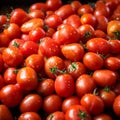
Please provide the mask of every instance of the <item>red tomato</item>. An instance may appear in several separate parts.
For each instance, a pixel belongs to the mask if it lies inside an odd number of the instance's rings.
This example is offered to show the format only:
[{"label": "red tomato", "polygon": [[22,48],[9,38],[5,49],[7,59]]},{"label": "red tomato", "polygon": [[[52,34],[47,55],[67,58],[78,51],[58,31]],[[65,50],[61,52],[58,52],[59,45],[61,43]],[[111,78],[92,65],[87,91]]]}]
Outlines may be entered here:
[{"label": "red tomato", "polygon": [[102,68],[104,64],[104,62],[103,58],[100,56],[101,55],[93,52],[86,52],[84,56],[83,57],[83,62],[86,67],[90,70],[97,70]]},{"label": "red tomato", "polygon": [[46,120],[51,120],[49,119],[56,120],[65,120],[65,114],[61,111],[57,111],[55,112],[54,112],[50,114],[46,117]]},{"label": "red tomato", "polygon": [[49,57],[48,59],[46,59],[44,67],[46,75],[50,78],[54,79],[58,76],[56,75],[62,74],[66,72],[65,69],[65,64],[63,59],[57,56],[53,56]]},{"label": "red tomato", "polygon": [[73,26],[69,25],[65,24],[67,25],[64,25],[64,27],[58,30],[54,33],[52,37],[57,44],[58,42],[58,45],[62,45],[71,43],[78,42],[79,41],[79,37],[80,37],[78,32],[77,31]]},{"label": "red tomato", "polygon": [[3,120],[13,120],[13,116],[11,112],[7,106],[3,104],[0,104],[0,119]]},{"label": "red tomato", "polygon": [[27,95],[22,99],[22,102],[21,100],[20,104],[19,108],[21,113],[30,112],[38,112],[42,106],[42,97],[39,95],[35,93],[31,93]]},{"label": "red tomato", "polygon": [[88,112],[92,115],[97,115],[103,112],[104,110],[104,103],[102,99],[100,97],[90,93],[83,95],[80,101],[80,104],[84,107],[85,107]]},{"label": "red tomato", "polygon": [[64,97],[65,97],[65,98],[70,96],[74,94],[75,90],[75,82],[73,78],[70,74],[61,74],[63,75],[58,75],[55,80],[55,91],[59,96]]},{"label": "red tomato", "polygon": [[60,110],[61,108],[62,102],[62,98],[56,94],[51,94],[51,95],[44,97],[43,102],[43,110],[47,113],[49,114]]},{"label": "red tomato", "polygon": [[12,46],[13,47],[8,47],[3,50],[2,57],[4,62],[9,66],[14,67],[22,65],[22,64],[24,60],[23,55],[19,48]]},{"label": "red tomato", "polygon": [[29,120],[27,119],[32,120],[42,120],[40,115],[38,113],[34,112],[25,112],[21,114],[20,115],[18,118],[18,120]]},{"label": "red tomato", "polygon": [[93,72],[93,76],[94,80],[98,86],[104,87],[107,86],[112,86],[116,83],[117,77],[116,73],[114,71],[107,69],[99,69],[101,70],[96,70]]},{"label": "red tomato", "polygon": [[16,78],[18,70],[14,67],[10,67],[6,69],[3,74],[3,77],[6,84],[16,84],[17,83]]},{"label": "red tomato", "polygon": [[35,90],[36,86],[37,88],[38,82],[37,74],[33,68],[29,67],[22,67],[18,72],[16,78],[17,82],[23,90],[24,91],[28,91]]},{"label": "red tomato", "polygon": [[50,37],[45,37],[41,39],[40,42],[38,50],[38,54],[41,54],[46,57],[57,56],[59,56],[61,52],[60,46]]},{"label": "red tomato", "polygon": [[81,105],[73,105],[69,108],[68,108],[65,114],[65,120],[84,120],[82,119],[87,120],[92,120],[91,116],[90,115],[85,108]]},{"label": "red tomato", "polygon": [[80,97],[82,97],[84,94],[93,92],[93,91],[96,87],[96,85],[94,81],[93,77],[87,74],[83,74],[79,76],[76,81],[75,86],[76,90],[76,94]]},{"label": "red tomato", "polygon": [[47,78],[39,82],[37,88],[36,89],[37,93],[43,96],[47,96],[53,94],[55,91],[54,81],[55,82],[53,79]]},{"label": "red tomato", "polygon": [[65,98],[62,103],[62,110],[65,114],[66,112],[69,108],[70,107],[73,105],[79,105],[80,99],[78,96],[72,96]]},{"label": "red tomato", "polygon": [[98,38],[102,38],[107,39],[107,34],[101,30],[97,30],[97,28],[94,32],[94,37]]},{"label": "red tomato", "polygon": [[23,94],[20,87],[19,86],[15,84],[15,85],[10,84],[8,85],[7,85],[3,87],[2,88],[0,91],[0,99],[2,103],[8,107],[12,107],[12,108],[20,104],[21,99],[22,101]]},{"label": "red tomato", "polygon": [[114,107],[112,107],[115,113],[119,118],[120,116],[120,95],[119,95],[114,99],[113,106]]},{"label": "red tomato", "polygon": [[0,72],[2,72],[4,68],[4,63],[3,58],[1,53],[0,56]]},{"label": "red tomato", "polygon": [[4,88],[5,83],[2,75],[0,75],[0,91],[3,86]]},{"label": "red tomato", "polygon": [[63,55],[66,59],[68,59],[72,61],[78,61],[82,60],[83,57],[85,52],[83,46],[81,44],[77,43],[70,43],[72,44],[67,44],[62,46],[61,51]]},{"label": "red tomato", "polygon": [[28,68],[29,67],[33,68],[36,72],[40,72],[41,70],[44,66],[44,60],[43,55],[37,54],[32,54],[25,59],[25,64]]},{"label": "red tomato", "polygon": [[6,24],[8,20],[7,16],[5,15],[0,15],[0,28],[3,29],[4,29],[4,24]]}]

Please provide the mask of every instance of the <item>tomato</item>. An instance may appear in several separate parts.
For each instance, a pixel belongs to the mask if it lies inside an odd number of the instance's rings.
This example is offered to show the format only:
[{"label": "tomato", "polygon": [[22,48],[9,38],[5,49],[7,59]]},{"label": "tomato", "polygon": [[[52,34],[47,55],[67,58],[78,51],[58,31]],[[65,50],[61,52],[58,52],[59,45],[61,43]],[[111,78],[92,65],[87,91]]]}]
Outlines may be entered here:
[{"label": "tomato", "polygon": [[90,115],[85,108],[81,105],[73,105],[69,108],[68,108],[65,114],[65,120],[84,120],[82,119],[87,120],[92,120],[91,116]]},{"label": "tomato", "polygon": [[120,21],[116,20],[112,20],[108,22],[107,29],[107,34],[110,38],[119,39],[120,37],[120,32],[119,34],[120,30]]},{"label": "tomato", "polygon": [[18,25],[19,26],[23,25],[22,24],[30,19],[27,12],[23,9],[21,8],[15,8],[15,10],[14,8],[10,14],[10,23],[14,23]]},{"label": "tomato", "polygon": [[38,83],[38,85],[36,89],[37,93],[43,96],[47,96],[52,94],[55,93],[55,88],[54,83],[55,81],[53,79],[47,78],[42,80]]},{"label": "tomato", "polygon": [[1,53],[0,56],[0,72],[2,72],[4,68],[4,63],[3,58]]},{"label": "tomato", "polygon": [[120,86],[119,81],[117,84],[117,81],[113,88],[113,90],[117,96],[120,94]]},{"label": "tomato", "polygon": [[62,103],[62,99],[59,95],[55,94],[50,94],[52,95],[47,95],[49,96],[44,97],[43,102],[43,110],[47,113],[49,114],[55,112],[55,111],[59,111],[61,108]]},{"label": "tomato", "polygon": [[65,114],[61,111],[57,111],[55,112],[54,112],[48,115],[46,119],[47,120],[51,120],[49,119],[56,120],[65,120]]},{"label": "tomato", "polygon": [[82,43],[85,43],[90,39],[94,37],[94,31],[95,31],[94,27],[93,27],[89,24],[83,24],[85,25],[81,25],[77,30],[80,35],[80,41],[82,41]]},{"label": "tomato", "polygon": [[31,92],[30,94],[26,95],[22,100],[20,103],[20,107],[19,105],[21,113],[28,112],[38,112],[42,106],[42,97],[39,95],[35,93],[32,94]]},{"label": "tomato", "polygon": [[44,67],[46,75],[50,78],[54,79],[58,76],[57,75],[67,72],[65,70],[65,64],[63,59],[57,56],[53,56],[49,57],[48,59],[46,59]]},{"label": "tomato", "polygon": [[30,55],[35,54],[39,53],[38,52],[39,45],[33,41],[25,41],[21,47],[20,46],[20,51],[21,51],[24,57],[25,58],[26,58]]},{"label": "tomato", "polygon": [[66,69],[67,73],[70,73],[68,74],[72,75],[72,77],[76,79],[81,75],[85,73],[87,72],[85,71],[87,71],[85,66],[82,62],[76,61],[78,62],[72,62],[68,65],[67,65]]},{"label": "tomato", "polygon": [[75,90],[75,82],[73,78],[70,74],[61,74],[63,75],[58,75],[55,80],[55,91],[59,96],[64,97],[65,97],[65,98],[70,96],[74,94]]},{"label": "tomato", "polygon": [[79,76],[76,80],[75,86],[76,90],[76,94],[80,97],[81,97],[85,94],[93,92],[93,91],[96,87],[96,82],[95,84],[93,77],[91,75],[85,74],[83,74]]},{"label": "tomato", "polygon": [[25,41],[29,41],[29,37],[28,33],[22,33],[21,35],[21,39],[23,39]]},{"label": "tomato", "polygon": [[64,25],[64,27],[58,30],[54,33],[52,37],[57,44],[58,42],[58,45],[62,45],[71,43],[78,42],[79,41],[79,37],[80,37],[78,32],[73,26],[69,25],[65,24],[67,25]]},{"label": "tomato", "polygon": [[116,71],[116,70],[120,69],[120,59],[117,57],[113,57],[115,56],[111,57],[113,56],[109,57],[107,57],[104,62],[105,67],[110,70]]},{"label": "tomato", "polygon": [[2,75],[0,75],[0,91],[1,89],[1,88],[5,86],[5,83]]},{"label": "tomato", "polygon": [[81,97],[80,104],[84,107],[85,107],[88,112],[92,115],[97,115],[103,112],[104,108],[104,103],[102,99],[98,96],[94,95],[96,94],[89,93],[87,94],[86,94]]},{"label": "tomato", "polygon": [[22,99],[23,95],[23,94],[20,87],[19,86],[19,85],[14,84],[16,85],[10,84],[8,85],[6,85],[3,87],[2,88],[0,91],[0,99],[2,103],[8,107],[11,107],[12,108],[18,105]]},{"label": "tomato", "polygon": [[113,91],[109,89],[111,88],[108,87],[104,87],[106,88],[100,89],[99,94],[99,95],[102,99],[106,108],[107,106],[108,108],[112,107],[114,100],[116,97],[116,93]]},{"label": "tomato", "polygon": [[24,60],[23,55],[20,50],[19,48],[12,46],[13,47],[8,47],[3,50],[2,57],[4,62],[9,66],[14,67],[22,65],[22,64]]},{"label": "tomato", "polygon": [[94,116],[93,120],[113,120],[111,116],[109,114],[101,113],[101,114]]},{"label": "tomato", "polygon": [[101,54],[106,55],[110,53],[110,48],[109,44],[107,40],[103,38],[93,38],[89,40],[88,40],[86,44],[86,47],[89,52],[93,52]]},{"label": "tomato", "polygon": [[96,18],[93,14],[89,13],[84,13],[81,17],[80,19],[82,24],[88,24],[94,27],[96,23]]},{"label": "tomato", "polygon": [[39,18],[33,18],[23,23],[20,28],[23,33],[29,33],[31,30],[36,28],[37,27],[41,27],[42,28],[44,24],[43,19]]},{"label": "tomato", "polygon": [[62,46],[61,51],[63,55],[66,59],[68,59],[72,61],[78,61],[82,60],[83,57],[85,52],[83,46],[81,44],[77,43],[70,43],[72,44],[67,44]]},{"label": "tomato", "polygon": [[37,54],[33,54],[29,56],[25,59],[25,64],[28,68],[29,67],[33,68],[36,72],[40,72],[43,67],[44,67],[44,60],[43,55]]},{"label": "tomato", "polygon": [[0,15],[0,28],[3,28],[4,26],[4,24],[6,24],[8,20],[7,16],[5,15]]},{"label": "tomato", "polygon": [[67,110],[67,108],[68,110],[70,106],[75,105],[79,105],[80,99],[78,96],[73,96],[75,95],[68,97],[63,100],[62,105],[62,110],[65,114]]},{"label": "tomato", "polygon": [[97,70],[102,68],[104,64],[104,62],[103,58],[100,56],[101,55],[93,52],[89,52],[85,53],[85,55],[83,57],[83,62],[86,67],[90,70]]},{"label": "tomato", "polygon": [[18,72],[17,68],[13,67],[10,67],[6,69],[3,74],[3,77],[6,84],[16,84],[17,83],[16,79],[17,73]]},{"label": "tomato", "polygon": [[120,95],[116,96],[115,100],[114,98],[113,106],[112,107],[115,114],[119,117],[120,117]]},{"label": "tomato", "polygon": [[26,113],[22,113],[18,118],[18,120],[29,120],[27,119],[34,120],[42,120],[40,115],[38,113],[34,112],[24,112]]},{"label": "tomato", "polygon": [[29,67],[22,67],[18,72],[16,78],[17,82],[20,86],[23,91],[29,91],[33,90],[37,87],[38,83],[38,81],[37,74],[33,68]]},{"label": "tomato", "polygon": [[55,29],[56,28],[61,24],[62,24],[62,18],[56,14],[51,14],[53,15],[49,15],[49,16],[44,19],[46,20],[44,20],[46,25],[50,27]]},{"label": "tomato", "polygon": [[101,30],[95,30],[94,33],[94,37],[98,38],[102,38],[107,39],[107,34]]},{"label": "tomato", "polygon": [[51,28],[47,26],[45,26],[44,29],[46,33],[45,36],[48,37],[53,37],[51,36],[55,33],[55,29],[53,28]]},{"label": "tomato", "polygon": [[56,14],[62,18],[62,20],[63,20],[72,14],[75,13],[74,9],[73,8],[70,4],[66,4],[60,7],[56,10],[55,9],[55,14]]},{"label": "tomato", "polygon": [[46,0],[46,5],[49,11],[50,10],[54,11],[58,9],[62,6],[62,0]]},{"label": "tomato", "polygon": [[13,116],[11,112],[7,106],[3,104],[0,104],[0,119],[3,120],[13,120]]},{"label": "tomato", "polygon": [[114,71],[107,69],[99,69],[101,70],[96,70],[93,72],[93,76],[94,80],[98,86],[103,87],[108,86],[112,86],[116,83],[117,77],[116,73]]},{"label": "tomato", "polygon": [[29,40],[36,42],[39,42],[41,38],[43,38],[45,36],[45,32],[43,28],[39,27],[37,27],[33,29],[28,33],[29,37]]},{"label": "tomato", "polygon": [[61,54],[61,50],[59,45],[50,37],[45,37],[41,39],[40,42],[38,50],[38,54],[43,54],[43,56],[48,57],[55,56],[59,56]]}]

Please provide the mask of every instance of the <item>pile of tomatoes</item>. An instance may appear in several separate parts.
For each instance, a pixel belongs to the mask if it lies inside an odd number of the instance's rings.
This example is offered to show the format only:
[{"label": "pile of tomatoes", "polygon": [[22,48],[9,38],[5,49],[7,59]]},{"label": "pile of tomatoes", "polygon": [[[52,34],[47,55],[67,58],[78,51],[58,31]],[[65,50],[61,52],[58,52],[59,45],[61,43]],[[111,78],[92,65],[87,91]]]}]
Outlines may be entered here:
[{"label": "pile of tomatoes", "polygon": [[0,120],[115,120],[120,119],[120,46],[120,0],[99,0],[95,2],[89,2],[84,4],[79,1],[74,0],[69,3],[64,3],[60,0],[46,0],[46,2],[37,2],[30,5],[29,10],[19,7],[11,9],[10,13],[2,14],[0,16]]}]

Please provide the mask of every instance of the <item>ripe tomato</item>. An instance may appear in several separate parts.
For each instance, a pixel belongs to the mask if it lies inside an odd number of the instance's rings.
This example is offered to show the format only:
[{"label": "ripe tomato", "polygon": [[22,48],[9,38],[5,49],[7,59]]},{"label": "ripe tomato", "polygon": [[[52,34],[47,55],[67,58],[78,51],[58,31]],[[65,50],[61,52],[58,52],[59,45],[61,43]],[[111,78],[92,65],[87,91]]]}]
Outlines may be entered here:
[{"label": "ripe tomato", "polygon": [[68,59],[72,61],[79,61],[83,58],[84,54],[84,49],[82,45],[78,43],[70,43],[72,44],[67,44],[62,46],[61,51],[65,58]]},{"label": "ripe tomato", "polygon": [[3,86],[4,88],[5,82],[2,75],[0,75],[0,91]]},{"label": "ripe tomato", "polygon": [[40,42],[38,50],[38,54],[41,54],[46,57],[57,56],[59,56],[61,54],[61,50],[59,45],[50,37],[45,37],[41,39]]},{"label": "ripe tomato", "polygon": [[50,78],[54,79],[58,76],[57,75],[67,72],[65,70],[65,64],[63,59],[57,56],[53,56],[49,57],[48,59],[46,59],[44,67],[46,75]]},{"label": "ripe tomato", "polygon": [[120,116],[120,95],[117,95],[119,96],[115,96],[117,97],[115,98],[113,103],[113,107],[112,107],[115,113],[119,118]]},{"label": "ripe tomato", "polygon": [[0,119],[3,120],[13,120],[13,116],[11,112],[7,106],[3,104],[0,104]]},{"label": "ripe tomato", "polygon": [[51,95],[44,97],[43,102],[43,109],[45,112],[49,114],[54,112],[57,111],[61,110],[62,100],[62,99],[59,95],[55,94],[51,94]]},{"label": "ripe tomato", "polygon": [[55,81],[53,79],[47,78],[45,79],[44,79],[38,83],[38,85],[36,89],[37,93],[43,96],[47,96],[52,94],[55,93],[55,88],[54,83]]},{"label": "ripe tomato", "polygon": [[89,93],[87,94],[86,94],[81,97],[80,104],[84,107],[85,107],[88,112],[92,115],[97,115],[103,112],[104,110],[104,103],[102,99],[98,96],[97,96],[94,94]]},{"label": "ripe tomato", "polygon": [[34,112],[25,112],[21,114],[20,115],[18,118],[18,120],[29,120],[27,119],[32,120],[42,120],[40,115],[38,113]]},{"label": "ripe tomato", "polygon": [[37,74],[33,68],[29,67],[22,67],[18,72],[16,78],[17,82],[23,90],[24,91],[29,91],[33,90],[37,87],[38,83],[38,81]]},{"label": "ripe tomato", "polygon": [[22,53],[19,48],[13,46],[11,47],[7,47],[3,50],[2,57],[4,62],[9,66],[14,67],[22,65],[22,64],[24,60],[23,54]]},{"label": "ripe tomato", "polygon": [[97,28],[94,32],[94,37],[98,38],[102,38],[107,39],[107,34],[101,30],[97,30]]},{"label": "ripe tomato", "polygon": [[84,107],[81,105],[73,105],[69,108],[68,108],[65,114],[65,120],[84,120],[82,119],[87,120],[92,120],[91,116],[90,115],[85,108],[86,107]]},{"label": "ripe tomato", "polygon": [[28,112],[38,112],[42,106],[42,97],[39,95],[35,93],[31,93],[27,95],[22,99],[22,102],[21,100],[20,104],[19,108],[21,113]]},{"label": "ripe tomato", "polygon": [[62,103],[62,110],[65,114],[67,110],[67,108],[68,110],[70,106],[71,107],[73,105],[79,105],[80,99],[78,96],[72,96],[65,98]]},{"label": "ripe tomato", "polygon": [[0,56],[0,72],[2,72],[4,68],[4,63],[3,58],[1,53]]},{"label": "ripe tomato", "polygon": [[23,94],[20,87],[19,86],[19,85],[14,84],[16,85],[10,84],[8,85],[6,85],[3,87],[2,88],[0,91],[0,99],[2,103],[8,107],[12,107],[12,108],[18,105],[19,105],[20,101],[22,100]]},{"label": "ripe tomato", "polygon": [[104,62],[103,58],[100,56],[101,55],[93,52],[89,52],[85,53],[85,55],[83,57],[83,62],[86,67],[90,70],[97,70],[102,68],[104,64]]},{"label": "ripe tomato", "polygon": [[59,96],[64,97],[65,97],[65,98],[70,96],[74,94],[75,90],[75,82],[73,78],[70,74],[61,74],[63,75],[58,75],[55,80],[55,91]]},{"label": "ripe tomato", "polygon": [[18,72],[17,68],[13,67],[10,67],[6,69],[3,74],[3,77],[6,84],[16,84],[17,83],[16,79],[17,73]]},{"label": "ripe tomato", "polygon": [[93,72],[93,76],[94,80],[98,86],[104,87],[107,86],[112,86],[116,83],[117,77],[116,73],[114,71],[107,69],[99,69],[101,70],[96,70]]},{"label": "ripe tomato", "polygon": [[80,97],[82,97],[84,94],[93,92],[93,91],[96,87],[96,85],[92,76],[87,74],[83,74],[79,76],[76,81],[75,86],[76,90],[76,94]]},{"label": "ripe tomato", "polygon": [[8,19],[7,15],[0,15],[0,29],[4,29],[4,25],[7,23]]},{"label": "ripe tomato", "polygon": [[50,114],[46,117],[46,120],[51,120],[49,119],[56,120],[65,120],[65,114],[61,111],[57,111],[55,112],[54,112]]}]

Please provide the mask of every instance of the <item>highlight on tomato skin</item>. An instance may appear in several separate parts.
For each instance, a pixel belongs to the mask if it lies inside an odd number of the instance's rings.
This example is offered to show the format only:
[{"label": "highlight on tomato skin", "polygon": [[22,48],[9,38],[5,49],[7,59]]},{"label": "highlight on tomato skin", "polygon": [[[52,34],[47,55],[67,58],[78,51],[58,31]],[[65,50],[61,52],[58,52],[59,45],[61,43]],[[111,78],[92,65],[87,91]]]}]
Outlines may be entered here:
[{"label": "highlight on tomato skin", "polygon": [[5,6],[9,3],[4,4],[0,10],[1,13],[0,18],[0,120],[43,120],[115,120],[119,120],[120,118],[120,69],[120,0],[92,0],[86,1],[72,0],[68,1],[58,0],[43,0],[39,1],[31,1],[27,2],[23,5],[23,1],[16,2],[16,6],[13,5],[11,0],[11,6]]}]

